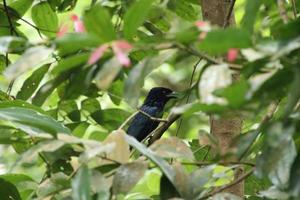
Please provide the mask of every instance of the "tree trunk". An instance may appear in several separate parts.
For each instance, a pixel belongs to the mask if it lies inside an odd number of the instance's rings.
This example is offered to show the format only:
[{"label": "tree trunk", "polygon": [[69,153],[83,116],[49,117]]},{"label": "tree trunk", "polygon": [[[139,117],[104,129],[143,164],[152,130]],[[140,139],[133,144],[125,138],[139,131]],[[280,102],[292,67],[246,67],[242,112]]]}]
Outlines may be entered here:
[{"label": "tree trunk", "polygon": [[[219,150],[221,155],[226,155],[231,153],[234,148],[233,144],[233,140],[236,136],[240,134],[242,129],[242,119],[238,113],[230,113],[217,119],[211,115],[210,120],[211,132],[218,141],[218,145],[215,150]],[[229,25],[235,25],[234,11],[231,15],[230,19],[227,24],[226,20],[227,16],[232,5],[231,0],[202,0],[201,3],[203,19],[210,21],[211,24],[220,26],[221,27]],[[242,180],[241,182],[228,188],[224,192],[231,193],[244,199],[244,183]],[[236,179],[243,174],[243,168],[237,168],[235,171],[235,179]],[[226,157],[226,161],[236,161],[236,157]],[[237,77],[232,78],[237,80],[238,74]]]}]

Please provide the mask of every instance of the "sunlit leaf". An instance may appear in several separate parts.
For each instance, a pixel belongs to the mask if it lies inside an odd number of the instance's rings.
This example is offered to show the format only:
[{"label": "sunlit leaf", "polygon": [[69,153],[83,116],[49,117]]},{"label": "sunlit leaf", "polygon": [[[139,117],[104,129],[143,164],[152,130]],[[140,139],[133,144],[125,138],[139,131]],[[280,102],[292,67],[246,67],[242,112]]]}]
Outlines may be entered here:
[{"label": "sunlit leaf", "polygon": [[116,172],[114,176],[113,183],[113,192],[116,194],[125,193],[129,192],[144,175],[145,172],[147,168],[147,164],[145,162],[137,161],[135,162],[127,163],[120,166]]},{"label": "sunlit leaf", "polygon": [[15,107],[11,107],[9,108],[0,108],[0,120],[6,121],[10,123],[17,128],[29,134],[36,135],[34,134],[45,133],[55,134],[58,133],[70,133],[70,131],[60,123],[49,117],[50,116],[43,115],[31,109],[25,108]]},{"label": "sunlit leaf", "polygon": [[53,51],[53,49],[45,47],[46,46],[36,46],[34,47],[28,48],[24,53],[17,61],[13,63],[8,66],[4,73],[6,77],[10,80],[13,80],[23,73],[40,64],[44,64],[41,62],[45,62]]},{"label": "sunlit leaf", "polygon": [[[221,30],[217,30],[209,32],[205,38],[205,39],[200,42],[198,46],[200,50],[202,50],[208,52],[212,54],[218,54],[227,52],[229,48],[246,48],[250,47],[252,43],[251,40],[251,35],[246,31],[242,29],[232,28],[226,28],[228,29]],[[222,38],[222,40],[219,39]]]},{"label": "sunlit leaf", "polygon": [[43,66],[34,71],[31,76],[26,79],[16,97],[18,99],[26,100],[31,97],[31,96],[35,91],[38,87],[43,78],[51,65],[47,64]]},{"label": "sunlit leaf", "polygon": [[101,42],[109,42],[116,39],[116,35],[114,29],[114,28],[111,22],[111,18],[107,10],[100,5],[101,4],[95,4],[97,5],[91,7],[91,9],[87,10],[84,15],[83,18],[84,23],[87,30],[89,32],[93,34],[99,38]]},{"label": "sunlit leaf", "polygon": [[194,160],[194,156],[192,152],[188,146],[181,140],[175,137],[170,137],[172,138],[163,138],[159,140],[155,141],[156,142],[152,144],[150,148],[158,155],[169,158],[182,158],[187,159]]},{"label": "sunlit leaf", "polygon": [[143,22],[147,16],[151,8],[151,4],[153,3],[153,0],[138,0],[140,1],[136,1],[127,11],[124,17],[124,35],[126,39],[131,40],[137,31],[138,28]]},{"label": "sunlit leaf", "polygon": [[78,171],[76,175],[72,181],[72,196],[74,200],[89,200],[91,199],[90,190],[90,183],[91,175],[89,170],[87,166],[85,165],[83,165]]},{"label": "sunlit leaf", "polygon": [[31,15],[32,19],[37,26],[41,31],[43,34],[49,37],[53,37],[55,36],[58,29],[58,18],[56,14],[52,9],[48,2],[46,1],[41,1],[33,6],[31,10]]}]

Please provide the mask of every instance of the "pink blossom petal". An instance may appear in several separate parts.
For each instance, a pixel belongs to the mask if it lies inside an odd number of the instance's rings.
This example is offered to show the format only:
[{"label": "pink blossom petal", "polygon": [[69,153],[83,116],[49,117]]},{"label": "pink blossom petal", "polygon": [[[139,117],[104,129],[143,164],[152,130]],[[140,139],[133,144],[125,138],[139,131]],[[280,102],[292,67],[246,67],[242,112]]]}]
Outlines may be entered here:
[{"label": "pink blossom petal", "polygon": [[230,62],[234,62],[236,59],[238,55],[238,52],[239,50],[235,48],[232,48],[228,50],[227,55],[227,61]]},{"label": "pink blossom petal", "polygon": [[112,48],[118,60],[122,65],[127,67],[131,65],[131,62],[126,52],[122,51],[121,48],[120,48],[114,43],[112,46]]},{"label": "pink blossom petal", "polygon": [[71,20],[73,21],[74,25],[75,32],[76,32],[80,33],[85,32],[85,28],[83,23],[79,18],[77,15],[73,14],[72,16],[71,14]]},{"label": "pink blossom petal", "polygon": [[131,50],[133,47],[131,44],[124,40],[117,40],[119,41],[115,41],[114,44],[116,46],[118,47],[116,48],[127,50]]},{"label": "pink blossom petal", "polygon": [[198,20],[200,21],[196,21],[195,23],[195,27],[196,26],[200,28],[203,27],[208,26],[208,23],[204,21]]},{"label": "pink blossom petal", "polygon": [[79,20],[78,16],[74,14],[72,15],[71,16],[71,20],[74,22]]},{"label": "pink blossom petal", "polygon": [[80,20],[74,22],[74,26],[75,32],[76,32],[80,33],[85,32],[85,27],[82,21]]},{"label": "pink blossom petal", "polygon": [[88,64],[91,65],[96,63],[103,55],[106,50],[109,46],[110,45],[104,44],[94,50],[91,55],[88,61]]},{"label": "pink blossom petal", "polygon": [[61,37],[65,35],[68,31],[68,27],[69,28],[67,24],[62,24],[64,25],[61,25],[58,32],[56,33],[57,37]]}]

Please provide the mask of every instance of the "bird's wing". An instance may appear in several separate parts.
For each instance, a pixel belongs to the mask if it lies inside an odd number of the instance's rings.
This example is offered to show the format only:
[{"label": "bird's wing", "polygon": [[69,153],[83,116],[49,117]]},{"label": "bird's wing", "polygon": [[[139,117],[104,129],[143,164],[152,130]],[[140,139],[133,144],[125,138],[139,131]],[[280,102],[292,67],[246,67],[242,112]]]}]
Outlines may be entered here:
[{"label": "bird's wing", "polygon": [[[131,123],[128,129],[127,128],[127,133],[132,136],[136,138],[137,140],[141,141],[149,135],[159,124],[159,122],[152,120],[147,116],[141,113],[138,113],[134,118]],[[162,113],[160,108],[156,107],[150,106],[144,106],[146,105],[142,106],[141,110],[154,117],[161,117]]]}]

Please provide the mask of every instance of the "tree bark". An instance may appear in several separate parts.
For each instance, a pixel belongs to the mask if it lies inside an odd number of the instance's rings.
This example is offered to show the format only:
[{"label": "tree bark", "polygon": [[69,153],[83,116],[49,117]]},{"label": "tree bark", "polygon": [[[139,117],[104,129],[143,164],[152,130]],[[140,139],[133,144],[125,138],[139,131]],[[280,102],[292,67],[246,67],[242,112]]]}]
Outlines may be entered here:
[{"label": "tree bark", "polygon": [[[233,141],[235,137],[241,133],[242,127],[242,119],[238,113],[232,112],[218,118],[211,116],[210,119],[210,125],[211,133],[218,141],[218,146],[213,150],[219,151],[220,155],[227,155],[231,153],[235,149]],[[212,24],[222,27],[229,25],[230,26],[235,25],[234,11],[229,18],[228,17],[229,11],[231,8],[233,0],[202,0],[201,3],[203,19],[208,21]],[[228,188],[224,192],[231,193],[244,199],[244,181],[241,182]],[[236,168],[234,176],[235,180],[243,174],[243,168]],[[227,158],[223,161],[236,161],[236,157],[232,156]],[[235,80],[238,78],[238,74],[237,76],[232,78]],[[228,18],[229,20],[226,22]]]}]

